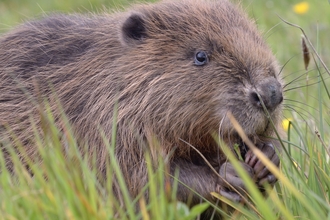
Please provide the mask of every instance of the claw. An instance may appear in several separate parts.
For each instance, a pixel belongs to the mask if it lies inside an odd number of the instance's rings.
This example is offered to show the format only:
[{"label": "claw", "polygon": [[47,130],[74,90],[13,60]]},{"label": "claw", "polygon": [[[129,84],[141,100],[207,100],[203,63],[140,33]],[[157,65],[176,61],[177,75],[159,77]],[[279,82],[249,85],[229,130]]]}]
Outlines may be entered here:
[{"label": "claw", "polygon": [[247,153],[249,154],[249,158],[248,156],[245,161],[249,166],[254,167],[257,162],[258,162],[258,157],[257,159],[256,154],[255,156],[251,150]]},{"label": "claw", "polygon": [[[246,153],[246,155],[245,162],[250,166],[252,167],[256,175],[255,178],[260,181],[258,181],[258,185],[261,185],[267,182],[270,184],[274,184],[277,180],[275,176],[270,173],[270,172],[264,164],[256,157],[251,150]],[[279,166],[280,160],[275,150],[275,149],[274,145],[270,142],[261,142],[256,144],[257,147],[262,151],[264,155],[272,161],[274,165]]]},{"label": "claw", "polygon": [[259,181],[258,185],[262,186],[263,185],[266,183],[270,184],[271,185],[275,184],[277,182],[277,178],[272,174],[267,175],[265,178],[264,178]]},{"label": "claw", "polygon": [[264,178],[268,173],[269,175],[269,171],[267,167],[263,167],[262,170],[258,171],[256,171],[257,175],[257,179],[261,179]]}]

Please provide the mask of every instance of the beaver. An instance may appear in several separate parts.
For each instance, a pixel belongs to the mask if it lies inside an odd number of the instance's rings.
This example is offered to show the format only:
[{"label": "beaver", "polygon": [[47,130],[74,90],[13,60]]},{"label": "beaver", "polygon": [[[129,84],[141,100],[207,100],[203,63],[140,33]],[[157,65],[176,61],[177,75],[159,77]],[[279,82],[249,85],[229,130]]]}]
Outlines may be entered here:
[{"label": "beaver", "polygon": [[[240,162],[251,176],[257,176],[256,183],[260,185],[264,182],[272,184],[277,180],[247,149],[227,116],[229,111],[242,127],[245,133],[253,142],[275,165],[279,165],[279,157],[276,150],[282,147],[270,137],[274,136],[274,125],[278,128],[282,110],[282,81],[277,61],[254,24],[240,7],[226,0],[213,1],[181,0],[138,5],[126,11],[109,14],[54,14],[23,24],[0,37],[0,120],[2,141],[10,134],[15,134],[24,145],[25,153],[31,158],[37,152],[33,142],[34,133],[31,124],[31,116],[36,125],[41,127],[37,99],[47,100],[51,109],[56,109],[58,102],[54,100],[54,95],[58,99],[81,146],[88,146],[87,153],[96,155],[97,170],[102,175],[106,175],[107,150],[101,133],[111,141],[114,124],[116,128],[115,154],[131,196],[136,197],[148,180],[145,152],[149,151],[154,162],[164,157],[169,174],[173,175],[179,169],[177,199],[186,202],[191,195],[191,189],[198,194],[192,195],[192,205],[200,202],[200,196],[213,201],[210,192],[217,192],[233,200],[242,198],[234,189],[241,189],[244,185],[218,144],[214,134],[219,135],[231,149],[238,143],[245,161]],[[200,154],[219,172],[220,177],[209,167]],[[61,116],[54,111],[55,122]]]}]

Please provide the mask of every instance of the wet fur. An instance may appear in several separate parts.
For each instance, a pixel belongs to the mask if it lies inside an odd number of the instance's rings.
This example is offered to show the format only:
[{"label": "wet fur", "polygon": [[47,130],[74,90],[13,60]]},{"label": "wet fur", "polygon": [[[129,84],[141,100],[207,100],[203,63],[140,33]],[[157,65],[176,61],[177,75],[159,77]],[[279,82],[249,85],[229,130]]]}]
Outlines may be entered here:
[{"label": "wet fur", "polygon": [[[96,153],[99,173],[104,173],[107,152],[100,134],[100,128],[109,139],[112,133],[114,109],[116,102],[118,111],[117,124],[116,154],[132,197],[136,196],[148,180],[144,155],[145,149],[149,148],[156,162],[158,157],[167,157],[170,170],[173,174],[176,167],[180,167],[180,179],[206,198],[211,199],[209,192],[215,191],[218,178],[191,147],[182,141],[183,140],[196,147],[218,169],[226,158],[222,153],[212,137],[216,132],[231,145],[237,141],[234,131],[226,115],[230,110],[250,137],[257,138],[274,134],[264,112],[256,109],[249,101],[249,92],[269,77],[275,78],[280,82],[279,70],[274,57],[257,30],[255,24],[237,7],[227,1],[222,1],[177,1],[138,6],[127,12],[97,15],[51,15],[40,20],[28,22],[0,37],[0,125],[8,127],[24,142],[27,153],[32,157],[35,153],[30,117],[40,126],[39,110],[36,104],[40,95],[49,101],[52,109],[57,109],[56,99],[59,99],[79,141],[89,146],[88,154]],[[193,65],[194,55],[199,49],[209,53],[209,63],[204,66]],[[191,192],[183,186],[179,186],[178,199],[185,201]],[[281,106],[271,113],[273,122],[278,125],[281,112]],[[0,134],[3,138],[8,135],[3,126]],[[57,119],[61,116],[54,110],[54,114]],[[194,203],[199,202],[199,198],[194,196]]]}]

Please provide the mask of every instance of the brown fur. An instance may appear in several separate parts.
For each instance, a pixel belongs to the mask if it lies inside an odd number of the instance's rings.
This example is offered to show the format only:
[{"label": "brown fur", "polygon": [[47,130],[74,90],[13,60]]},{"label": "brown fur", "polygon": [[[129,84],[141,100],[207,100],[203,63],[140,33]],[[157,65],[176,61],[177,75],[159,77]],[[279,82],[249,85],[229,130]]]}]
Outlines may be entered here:
[{"label": "brown fur", "polygon": [[[237,7],[226,0],[216,1],[189,1],[183,0],[138,6],[127,12],[99,15],[52,15],[37,21],[29,22],[0,37],[0,125],[8,125],[25,143],[28,154],[33,155],[36,149],[31,142],[33,134],[30,122],[31,115],[38,121],[38,108],[35,104],[39,93],[49,100],[54,109],[57,102],[51,102],[54,90],[59,99],[78,139],[89,145],[89,152],[97,154],[98,171],[103,172],[107,155],[99,130],[100,127],[110,140],[112,131],[115,102],[118,108],[116,154],[132,196],[136,196],[147,181],[146,167],[144,157],[145,148],[150,149],[155,160],[159,157],[169,157],[169,167],[172,173],[177,165],[180,169],[179,179],[210,200],[210,192],[216,191],[219,178],[210,169],[192,148],[181,140],[188,142],[199,150],[206,158],[218,162],[214,166],[218,169],[226,159],[215,142],[212,135],[217,132],[230,146],[239,140],[226,115],[230,111],[242,126],[248,136],[257,140],[261,137],[274,134],[262,108],[257,108],[251,99],[251,92],[260,92],[261,97],[263,85],[276,84],[278,93],[282,93],[278,67],[274,57],[257,30],[255,24]],[[207,51],[209,62],[202,66],[194,66],[194,58],[197,51]],[[273,122],[278,125],[281,112],[281,107],[278,102],[269,109]],[[191,191],[180,185],[177,198],[186,201]],[[159,151],[155,151],[154,140],[157,140]],[[194,203],[199,202],[199,197],[195,196]],[[0,135],[5,136],[6,132],[2,129]],[[265,104],[271,101],[265,96]]]}]

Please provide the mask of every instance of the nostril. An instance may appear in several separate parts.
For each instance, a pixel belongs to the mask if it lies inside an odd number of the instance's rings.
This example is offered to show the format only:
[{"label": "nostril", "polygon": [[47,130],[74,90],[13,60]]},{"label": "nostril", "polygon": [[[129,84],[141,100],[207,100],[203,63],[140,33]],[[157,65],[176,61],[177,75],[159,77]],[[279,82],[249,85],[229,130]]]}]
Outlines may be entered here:
[{"label": "nostril", "polygon": [[261,108],[262,106],[261,102],[257,93],[255,92],[251,92],[250,95],[250,99],[251,103],[257,107]]}]

